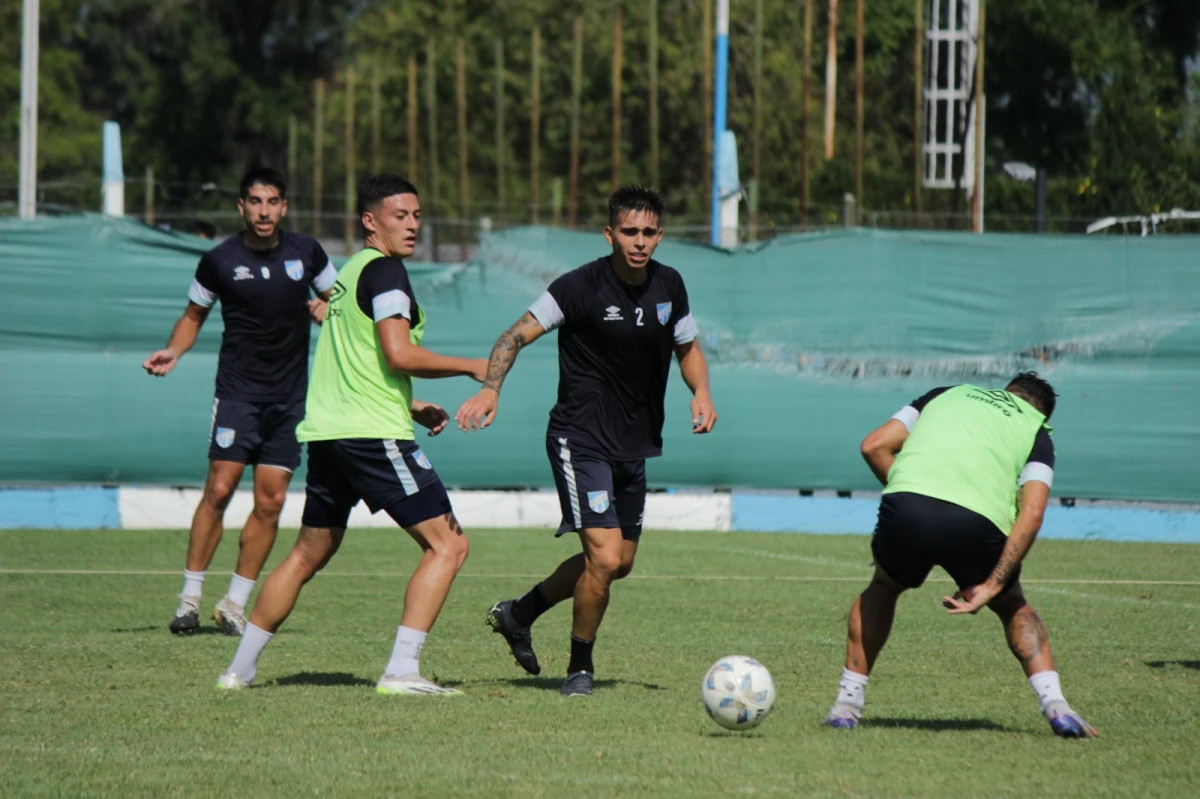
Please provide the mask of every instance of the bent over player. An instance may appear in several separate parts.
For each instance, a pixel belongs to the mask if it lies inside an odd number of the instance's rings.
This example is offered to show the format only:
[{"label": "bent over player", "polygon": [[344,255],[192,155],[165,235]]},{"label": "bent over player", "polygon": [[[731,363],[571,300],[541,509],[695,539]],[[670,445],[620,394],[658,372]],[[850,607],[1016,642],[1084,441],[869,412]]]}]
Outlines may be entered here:
[{"label": "bent over player", "polygon": [[574,531],[580,536],[582,552],[566,560],[547,578],[518,599],[499,602],[488,612],[487,623],[504,637],[518,663],[530,674],[541,673],[529,628],[544,611],[569,597],[574,597],[570,658],[562,693],[567,696],[590,696],[594,686],[593,645],[609,600],[611,583],[630,574],[641,534],[646,494],[645,459],[661,455],[664,400],[672,352],[678,358],[683,378],[694,395],[691,405],[694,433],[708,433],[717,421],[709,390],[707,363],[698,343],[684,282],[677,271],[651,258],[661,239],[662,200],[656,191],[628,186],[611,195],[605,236],[613,252],[561,276],[494,345],[482,391],[460,408],[455,418],[464,431],[489,426],[495,417],[501,386],[520,349],[552,330],[558,330],[559,372],[557,402],[551,410],[546,445],[564,517],[556,535]]},{"label": "bent over player", "polygon": [[846,662],[837,699],[823,723],[829,727],[854,728],[861,718],[868,676],[890,633],[897,599],[903,591],[921,586],[934,564],[945,568],[960,589],[942,602],[952,614],[973,613],[986,606],[1000,617],[1010,649],[1020,663],[1056,736],[1091,739],[1097,733],[1065,702],[1044,623],[1024,598],[1019,580],[1021,564],[1039,532],[1053,479],[1055,454],[1047,422],[1057,403],[1051,385],[1030,371],[1016,376],[1004,390],[987,390],[971,385],[935,389],[914,401],[865,438],[861,453],[884,488],[872,546],[876,567],[874,578],[850,609]]},{"label": "bent over player", "polygon": [[420,205],[415,187],[397,175],[378,175],[367,179],[359,189],[358,208],[366,233],[365,248],[346,263],[338,274],[317,348],[304,419],[296,434],[308,444],[306,499],[301,528],[293,550],[266,580],[230,668],[219,678],[218,686],[225,689],[246,688],[255,677],[258,657],[293,608],[303,586],[334,556],[344,538],[350,512],[361,498],[373,513],[383,510],[420,545],[424,553],[407,585],[403,610],[391,657],[376,689],[383,694],[458,694],[457,690],[437,685],[419,676],[419,655],[468,551],[467,540],[452,511],[448,495],[430,461],[414,441],[414,421],[437,435],[450,420],[443,408],[412,398],[412,378],[472,377],[482,382],[488,362],[440,355],[421,346],[427,317],[414,295],[402,258],[412,255],[420,226]]},{"label": "bent over player", "polygon": [[304,414],[311,324],[310,313],[319,318],[318,304],[309,291],[326,300],[337,273],[320,245],[310,237],[279,229],[287,210],[285,178],[273,169],[254,169],[242,178],[238,207],[246,229],[201,256],[188,296],[189,303],[172,331],[167,347],[152,354],[142,365],[150,375],[166,376],[194,343],[215,302],[220,299],[224,327],[218,363],[208,457],[210,464],[204,489],[192,521],[180,601],[169,627],[174,634],[187,634],[198,630],[202,584],[223,532],[223,516],[248,464],[254,465],[254,507],[241,532],[239,556],[227,595],[216,605],[212,618],[230,635],[241,635],[245,625],[244,606],[276,538],[279,516],[293,471],[300,463],[301,450],[294,431]]}]

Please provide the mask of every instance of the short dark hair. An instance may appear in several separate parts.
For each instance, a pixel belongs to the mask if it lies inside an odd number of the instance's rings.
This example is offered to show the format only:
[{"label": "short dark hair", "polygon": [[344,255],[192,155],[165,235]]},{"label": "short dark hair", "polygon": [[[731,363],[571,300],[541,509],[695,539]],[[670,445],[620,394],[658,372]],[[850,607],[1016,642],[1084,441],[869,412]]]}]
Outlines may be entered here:
[{"label": "short dark hair", "polygon": [[214,239],[217,234],[216,228],[212,223],[205,220],[194,220],[186,229],[186,233],[208,239]]},{"label": "short dark hair", "polygon": [[283,175],[278,171],[268,167],[262,167],[249,170],[243,177],[239,187],[239,198],[246,199],[249,195],[250,189],[257,185],[261,185],[276,188],[281,198],[286,199],[286,181]]},{"label": "short dark hair", "polygon": [[1019,395],[1044,414],[1047,420],[1051,417],[1055,408],[1057,395],[1052,386],[1034,371],[1018,373],[1009,383],[1005,390]]},{"label": "short dark hair", "polygon": [[626,185],[613,192],[610,196],[608,205],[609,215],[609,225],[616,225],[624,214],[631,212],[643,211],[655,214],[661,220],[663,215],[664,201],[660,193],[653,188],[636,185]]},{"label": "short dark hair", "polygon": [[411,182],[399,175],[385,173],[369,177],[361,183],[358,190],[357,209],[359,216],[374,208],[386,198],[397,195],[408,194],[419,196],[417,189]]}]

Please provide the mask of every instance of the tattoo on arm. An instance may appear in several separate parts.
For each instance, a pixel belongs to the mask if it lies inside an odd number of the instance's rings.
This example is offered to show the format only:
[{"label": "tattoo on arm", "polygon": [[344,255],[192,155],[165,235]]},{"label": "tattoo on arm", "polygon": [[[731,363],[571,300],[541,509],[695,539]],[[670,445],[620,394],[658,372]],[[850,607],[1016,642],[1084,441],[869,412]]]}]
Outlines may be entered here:
[{"label": "tattoo on arm", "polygon": [[1020,560],[1012,553],[1005,550],[1001,555],[999,560],[991,573],[991,580],[1000,585],[1006,585],[1013,570]]},{"label": "tattoo on arm", "polygon": [[498,338],[491,353],[487,373],[482,387],[491,389],[499,393],[502,383],[511,369],[520,350],[540,334],[540,324],[530,313],[526,313]]}]

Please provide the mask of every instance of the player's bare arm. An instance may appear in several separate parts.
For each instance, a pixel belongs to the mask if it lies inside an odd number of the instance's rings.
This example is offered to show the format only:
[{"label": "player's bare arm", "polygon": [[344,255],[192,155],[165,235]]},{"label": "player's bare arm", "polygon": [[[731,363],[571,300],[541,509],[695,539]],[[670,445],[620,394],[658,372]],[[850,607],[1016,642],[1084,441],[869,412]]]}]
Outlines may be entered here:
[{"label": "player's bare arm", "polygon": [[504,380],[514,364],[520,350],[540,338],[546,331],[531,312],[527,312],[498,338],[489,357],[487,369],[482,388],[478,394],[464,402],[456,414],[456,420],[460,429],[467,432],[488,427],[495,418],[500,390]]},{"label": "player's bare arm", "polygon": [[675,353],[680,365],[681,374],[686,384],[693,394],[691,406],[693,434],[706,434],[712,430],[717,420],[717,414],[713,405],[709,384],[709,371],[707,361],[697,339],[675,346]]},{"label": "player's bare arm", "polygon": [[1001,555],[988,579],[980,585],[967,588],[951,597],[943,597],[943,604],[952,614],[973,613],[985,606],[1003,591],[1013,572],[1030,550],[1040,529],[1049,497],[1050,487],[1045,483],[1034,480],[1025,483],[1021,488],[1019,494],[1020,509]]},{"label": "player's bare arm", "polygon": [[873,473],[882,485],[886,486],[889,473],[897,455],[901,450],[909,435],[908,429],[903,422],[891,418],[887,423],[873,431],[861,443],[861,454]]},{"label": "player's bare arm", "polygon": [[175,367],[179,358],[194,346],[200,331],[212,308],[189,302],[183,314],[174,326],[167,345],[164,349],[155,352],[143,363],[143,367],[150,375],[164,377]]},{"label": "player's bare arm", "polygon": [[401,317],[382,319],[377,323],[376,328],[384,358],[389,368],[418,378],[429,379],[463,376],[470,377],[482,383],[488,363],[482,359],[469,359],[439,354],[411,342],[409,321]]},{"label": "player's bare arm", "polygon": [[308,309],[315,324],[322,325],[327,315],[328,303],[333,289],[326,289],[325,291],[317,292],[317,297],[308,301]]},{"label": "player's bare arm", "polygon": [[435,436],[439,434],[449,425],[449,415],[442,407],[435,404],[418,400],[414,398],[411,405],[411,413],[413,421],[425,427],[429,430],[428,436]]}]

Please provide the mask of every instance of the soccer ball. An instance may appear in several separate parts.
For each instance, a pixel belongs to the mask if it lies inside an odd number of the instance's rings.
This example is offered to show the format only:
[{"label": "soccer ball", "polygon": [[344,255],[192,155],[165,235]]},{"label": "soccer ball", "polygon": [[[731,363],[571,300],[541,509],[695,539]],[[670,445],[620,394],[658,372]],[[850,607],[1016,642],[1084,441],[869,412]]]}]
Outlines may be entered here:
[{"label": "soccer ball", "polygon": [[764,666],[752,658],[739,655],[733,655],[722,658],[712,665],[705,676],[701,688],[701,696],[709,716],[720,726],[732,730],[746,730],[759,726],[774,706],[776,695],[772,677]]}]

